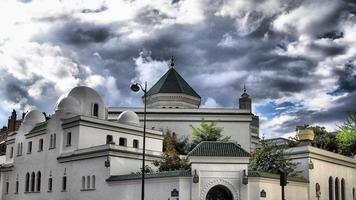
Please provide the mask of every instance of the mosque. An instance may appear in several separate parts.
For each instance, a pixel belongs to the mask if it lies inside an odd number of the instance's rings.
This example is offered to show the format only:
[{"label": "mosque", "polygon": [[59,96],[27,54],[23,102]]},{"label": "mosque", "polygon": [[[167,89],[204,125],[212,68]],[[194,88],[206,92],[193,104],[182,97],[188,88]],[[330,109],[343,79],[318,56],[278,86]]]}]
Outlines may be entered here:
[{"label": "mosque", "polygon": [[[143,146],[143,108],[113,107],[106,107],[100,95],[92,88],[79,86],[62,95],[54,106],[54,114],[46,118],[42,112],[35,110],[28,112],[18,126],[10,131],[5,139],[6,153],[2,158],[0,170],[0,192],[2,200],[65,200],[86,200],[109,199],[132,200],[141,198],[141,174],[137,173],[141,169]],[[218,120],[218,125],[224,128],[223,135],[231,137],[231,142],[202,142],[187,155],[189,166],[188,170],[149,173],[145,175],[145,200],[279,200],[281,191],[278,175],[249,170],[250,153],[259,145],[259,118],[251,112],[251,99],[245,88],[239,100],[239,108],[200,108],[201,97],[172,66],[147,92],[147,116],[145,157],[146,163],[154,168],[152,162],[161,158],[162,154],[163,135],[167,131],[175,132],[179,136],[191,136],[190,125],[199,126],[202,117],[209,122]],[[289,148],[290,159],[299,163],[298,168],[302,173],[300,177],[289,178],[285,193],[288,200],[316,200],[323,199],[336,200],[355,199],[356,175],[356,159],[347,157],[306,145]],[[310,134],[301,139],[306,141],[311,138]],[[15,113],[11,119],[17,120]],[[235,96],[230,100],[235,102]]]}]

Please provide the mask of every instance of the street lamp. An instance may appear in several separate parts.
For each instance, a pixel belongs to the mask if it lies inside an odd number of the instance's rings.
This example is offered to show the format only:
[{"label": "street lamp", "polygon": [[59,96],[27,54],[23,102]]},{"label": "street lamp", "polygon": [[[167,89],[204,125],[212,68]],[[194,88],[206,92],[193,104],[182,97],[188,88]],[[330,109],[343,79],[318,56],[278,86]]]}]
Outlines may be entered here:
[{"label": "street lamp", "polygon": [[144,193],[145,185],[144,187],[145,179],[145,149],[146,131],[146,105],[147,87],[147,83],[146,81],[144,87],[139,83],[135,83],[130,86],[130,87],[133,92],[139,92],[140,90],[141,89],[144,93],[144,116],[143,139],[143,145],[142,162],[142,178],[141,176],[142,181],[141,196],[141,200],[144,200]]}]

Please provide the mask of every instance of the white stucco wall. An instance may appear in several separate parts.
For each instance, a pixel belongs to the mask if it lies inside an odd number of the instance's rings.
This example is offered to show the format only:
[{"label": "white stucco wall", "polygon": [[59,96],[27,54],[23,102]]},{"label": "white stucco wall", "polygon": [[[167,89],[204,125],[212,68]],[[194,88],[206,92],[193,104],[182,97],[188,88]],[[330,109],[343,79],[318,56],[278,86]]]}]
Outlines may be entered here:
[{"label": "white stucco wall", "polygon": [[[281,200],[281,187],[278,179],[274,179],[257,177],[250,177],[248,186],[249,190],[249,200]],[[289,181],[288,185],[285,188],[285,199],[292,200],[308,200],[308,194],[309,196],[308,189],[308,183],[298,182]],[[260,193],[263,189],[266,193],[266,197],[260,197]]]},{"label": "white stucco wall", "polygon": [[[321,195],[320,199],[329,199],[329,185],[328,183],[330,175],[333,179],[333,192],[335,196],[335,180],[337,176],[339,180],[339,189],[341,195],[341,182],[342,178],[345,180],[345,195],[346,199],[352,199],[352,188],[356,188],[356,159],[345,156],[313,147],[309,146],[304,146],[302,147],[291,148],[291,158],[295,162],[301,163],[296,167],[303,172],[302,175],[310,181],[309,188],[309,192],[310,200],[317,200],[315,187],[316,183],[320,184],[321,191]],[[312,169],[309,168],[309,162],[313,163],[314,168]]]}]

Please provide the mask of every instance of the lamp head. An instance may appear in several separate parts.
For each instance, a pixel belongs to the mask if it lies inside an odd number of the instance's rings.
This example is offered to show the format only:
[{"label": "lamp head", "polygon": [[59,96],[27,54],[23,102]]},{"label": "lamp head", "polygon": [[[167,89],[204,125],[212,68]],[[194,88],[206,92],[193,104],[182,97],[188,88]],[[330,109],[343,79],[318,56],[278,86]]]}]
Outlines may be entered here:
[{"label": "lamp head", "polygon": [[134,83],[136,84],[132,84],[130,87],[133,92],[138,92],[140,89],[139,85],[137,84],[139,83]]}]

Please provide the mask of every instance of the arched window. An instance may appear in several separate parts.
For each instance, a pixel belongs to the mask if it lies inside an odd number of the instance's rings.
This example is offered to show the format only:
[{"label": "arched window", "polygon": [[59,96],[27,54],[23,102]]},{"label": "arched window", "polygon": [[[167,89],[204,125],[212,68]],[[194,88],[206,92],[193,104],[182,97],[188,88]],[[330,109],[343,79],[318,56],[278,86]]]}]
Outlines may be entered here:
[{"label": "arched window", "polygon": [[16,180],[15,190],[15,194],[18,194],[19,186],[19,182],[20,181]]},{"label": "arched window", "polygon": [[345,200],[345,181],[343,177],[341,180],[341,200]]},{"label": "arched window", "polygon": [[26,174],[25,183],[25,192],[29,192],[29,183],[30,179],[29,181],[30,177],[29,173]]},{"label": "arched window", "polygon": [[93,174],[92,179],[92,188],[95,189],[95,176]]},{"label": "arched window", "polygon": [[6,185],[6,194],[10,193],[9,192],[9,182],[7,180]]},{"label": "arched window", "polygon": [[52,181],[53,183],[52,178],[49,178],[48,181],[48,192],[51,192],[52,190]]},{"label": "arched window", "polygon": [[56,148],[56,134],[53,134],[53,148]]},{"label": "arched window", "polygon": [[31,177],[31,192],[34,192],[35,190],[35,172],[32,172]]},{"label": "arched window", "polygon": [[329,200],[333,200],[334,199],[333,196],[334,198],[333,191],[333,179],[330,175],[329,180]]},{"label": "arched window", "polygon": [[353,200],[354,200],[356,196],[356,191],[354,187],[352,190],[353,198]]},{"label": "arched window", "polygon": [[340,200],[340,196],[339,185],[339,181],[338,176],[335,180],[335,200]]},{"label": "arched window", "polygon": [[85,189],[85,176],[82,176],[82,189]]},{"label": "arched window", "polygon": [[87,189],[91,188],[90,187],[90,176],[87,176]]},{"label": "arched window", "polygon": [[93,106],[93,116],[98,117],[99,107],[100,106],[96,103],[94,103]]},{"label": "arched window", "polygon": [[37,185],[36,183],[37,188],[37,192],[40,192],[41,188],[41,173],[39,170],[37,173]]}]

